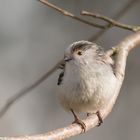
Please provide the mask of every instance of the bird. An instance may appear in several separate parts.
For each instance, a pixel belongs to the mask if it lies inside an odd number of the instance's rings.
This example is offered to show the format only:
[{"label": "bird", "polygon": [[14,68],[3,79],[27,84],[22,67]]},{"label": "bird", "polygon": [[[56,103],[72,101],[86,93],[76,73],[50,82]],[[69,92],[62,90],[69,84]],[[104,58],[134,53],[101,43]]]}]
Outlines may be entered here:
[{"label": "bird", "polygon": [[57,86],[58,84],[58,98],[60,102],[60,103],[65,110],[72,113],[74,117],[74,122],[72,123],[76,123],[80,125],[84,131],[85,133],[86,129],[86,126],[76,113],[83,112],[83,113],[87,113],[87,115],[92,114],[96,114],[98,118],[98,126],[100,126],[103,122],[102,115],[100,111],[102,109],[106,107],[112,98],[114,94],[115,86],[117,78],[115,76],[113,67],[114,63],[113,59],[111,56],[107,56],[105,52],[102,47],[101,47],[95,43],[83,40],[79,41],[77,41],[73,43],[67,48],[66,49],[64,53],[64,62],[60,67],[62,70],[59,76]]}]

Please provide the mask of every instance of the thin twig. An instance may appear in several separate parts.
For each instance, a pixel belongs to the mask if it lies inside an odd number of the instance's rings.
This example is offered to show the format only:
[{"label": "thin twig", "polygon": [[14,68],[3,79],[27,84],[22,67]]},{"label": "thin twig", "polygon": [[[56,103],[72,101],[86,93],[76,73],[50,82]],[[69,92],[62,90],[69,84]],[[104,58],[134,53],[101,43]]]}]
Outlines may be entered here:
[{"label": "thin twig", "polygon": [[109,27],[115,26],[125,29],[135,32],[139,30],[140,30],[140,26],[135,26],[121,23],[110,18],[106,16],[102,15],[98,14],[100,13],[95,13],[86,11],[82,11],[81,14],[87,16],[91,16],[91,17],[100,19],[109,23],[108,26]]},{"label": "thin twig", "polygon": [[[119,20],[122,16],[123,17],[124,14],[130,9],[135,5],[133,4],[135,4],[140,0],[129,0],[131,1],[127,1],[129,2],[125,5],[124,6],[120,11],[113,16],[111,17],[115,20]],[[110,23],[105,25],[105,26],[109,28],[103,29],[99,31],[94,35],[87,40],[91,41],[95,41],[100,37],[106,33],[109,29],[110,25]]]},{"label": "thin twig", "polygon": [[[115,65],[115,74],[117,78],[116,86],[114,87],[117,88],[113,91],[111,92],[114,92],[114,95],[110,102],[108,106],[102,110],[101,111],[102,117],[104,120],[111,111],[115,103],[119,93],[124,77],[125,73],[125,69],[127,56],[130,50],[137,46],[139,43],[140,45],[140,31],[137,32],[129,36],[119,43],[114,50],[116,54]],[[45,133],[36,135],[28,136],[10,137],[0,137],[0,140],[55,140],[68,138],[82,133],[83,131],[81,127],[77,124],[72,124],[66,127],[57,129],[50,132]],[[88,117],[82,122],[84,122],[86,126],[86,130],[89,130],[97,125],[98,121],[98,119],[96,115],[93,115]],[[111,50],[112,52],[112,49]]]},{"label": "thin twig", "polygon": [[4,115],[11,106],[12,105],[18,100],[32,90],[39,85],[45,80],[53,73],[55,72],[53,71],[56,71],[60,65],[61,64],[64,62],[62,60],[60,61],[51,69],[45,74],[32,84],[27,87],[26,87],[19,92],[14,95],[15,96],[10,97],[10,98],[0,111],[0,118]]},{"label": "thin twig", "polygon": [[49,0],[39,0],[39,1],[48,6],[54,9],[62,14],[71,18],[77,20],[81,22],[89,25],[97,28],[103,29],[107,28],[105,26],[101,25],[91,22],[88,21],[78,17],[71,13],[53,4],[49,2],[47,1]]}]

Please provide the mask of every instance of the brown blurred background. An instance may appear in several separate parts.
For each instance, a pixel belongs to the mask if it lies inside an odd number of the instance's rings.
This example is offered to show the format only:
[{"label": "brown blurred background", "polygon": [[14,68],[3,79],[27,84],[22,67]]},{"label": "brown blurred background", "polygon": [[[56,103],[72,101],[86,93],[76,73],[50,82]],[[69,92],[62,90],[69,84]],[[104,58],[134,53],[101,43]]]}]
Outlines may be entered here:
[{"label": "brown blurred background", "polygon": [[[89,26],[64,16],[42,4],[36,0],[0,0],[0,109],[8,99],[22,88],[27,86],[35,81],[47,71],[63,57],[64,49],[71,43],[74,41],[85,39],[84,40],[88,39],[100,30],[99,29]],[[15,103],[5,115],[4,117],[0,119],[0,136],[9,136],[41,133],[64,126],[72,122],[73,118],[71,114],[69,114],[62,109],[56,97],[56,89],[59,70],[34,90]],[[113,110],[104,122],[102,126],[91,130],[85,134],[70,138],[74,140],[82,140],[86,139],[91,140],[95,139],[102,140],[138,140],[140,136],[140,100],[140,62],[139,58],[140,54],[140,46],[131,52],[128,58],[126,70],[126,76],[117,102]],[[60,0],[49,0],[53,3],[78,15],[81,10],[93,11],[111,17],[126,5],[131,0],[66,0],[68,1]],[[107,49],[115,45],[127,35],[132,32],[117,28],[112,28],[102,37],[95,42]],[[137,0],[137,3],[119,20],[122,22],[135,25],[140,25],[140,19],[139,15],[140,11],[140,1]],[[95,21],[90,18],[87,19]]]}]

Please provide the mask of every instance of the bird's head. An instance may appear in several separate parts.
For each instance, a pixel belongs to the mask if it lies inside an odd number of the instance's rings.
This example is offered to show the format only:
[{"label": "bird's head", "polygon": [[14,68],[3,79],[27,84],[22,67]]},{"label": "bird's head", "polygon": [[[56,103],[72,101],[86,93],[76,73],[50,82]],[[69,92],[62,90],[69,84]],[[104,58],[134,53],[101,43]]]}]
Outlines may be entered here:
[{"label": "bird's head", "polygon": [[64,61],[67,63],[82,63],[84,64],[89,63],[97,59],[103,55],[103,51],[101,47],[94,43],[87,41],[81,40],[83,41],[78,41],[71,44],[66,50],[64,56]]}]

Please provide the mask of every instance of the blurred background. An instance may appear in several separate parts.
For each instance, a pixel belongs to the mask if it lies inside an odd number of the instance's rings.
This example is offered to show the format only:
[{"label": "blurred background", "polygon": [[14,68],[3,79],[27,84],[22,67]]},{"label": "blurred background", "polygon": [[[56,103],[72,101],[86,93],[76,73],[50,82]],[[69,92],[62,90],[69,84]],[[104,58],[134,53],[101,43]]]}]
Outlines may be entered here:
[{"label": "blurred background", "polygon": [[[2,108],[5,103],[9,98],[22,89],[35,81],[57,63],[63,56],[64,49],[74,41],[81,40],[87,40],[96,34],[100,29],[89,26],[64,16],[42,4],[36,0],[0,0],[0,108]],[[25,96],[16,102],[2,118],[0,118],[0,136],[28,135],[41,133],[65,126],[73,121],[73,116],[62,109],[57,99],[56,92],[58,74],[61,71],[57,71],[48,79]],[[103,140],[116,140],[121,139],[126,140],[139,139],[140,135],[140,109],[139,111],[140,105],[140,60],[139,62],[140,47],[136,47],[129,55],[127,63],[125,79],[119,96],[115,106],[112,112],[105,120],[103,125],[99,128],[95,128],[84,134],[69,138],[75,140],[82,140],[86,139],[90,140],[94,139]],[[49,1],[63,8],[68,10],[77,15],[83,10],[93,11],[111,17],[122,9],[130,0],[105,0],[107,1],[99,0],[51,0]],[[131,32],[114,27],[106,32],[105,34],[95,42],[107,49],[115,45]],[[140,1],[138,0],[120,20],[122,22],[135,25],[140,25],[140,20],[139,16],[140,10]],[[87,18],[88,20],[95,21],[99,21],[91,18]]]}]

